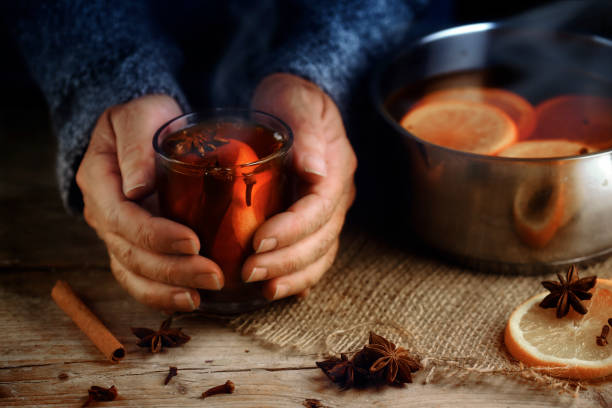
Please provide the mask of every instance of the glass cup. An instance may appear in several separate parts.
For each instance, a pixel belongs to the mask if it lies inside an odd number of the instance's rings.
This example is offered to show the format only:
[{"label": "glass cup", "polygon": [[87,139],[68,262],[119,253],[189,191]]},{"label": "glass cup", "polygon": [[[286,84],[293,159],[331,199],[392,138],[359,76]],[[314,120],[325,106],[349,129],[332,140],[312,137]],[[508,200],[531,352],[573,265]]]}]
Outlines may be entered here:
[{"label": "glass cup", "polygon": [[156,181],[161,215],[192,228],[200,239],[200,254],[216,262],[222,269],[226,281],[221,291],[199,290],[201,297],[200,311],[212,314],[233,314],[255,309],[268,303],[262,294],[262,283],[244,283],[241,277],[242,262],[253,252],[252,238],[255,231],[264,221],[287,207],[288,165],[293,138],[291,129],[278,118],[261,111],[233,109],[216,109],[208,111],[185,114],[168,122],[157,131],[153,139],[156,167]]}]

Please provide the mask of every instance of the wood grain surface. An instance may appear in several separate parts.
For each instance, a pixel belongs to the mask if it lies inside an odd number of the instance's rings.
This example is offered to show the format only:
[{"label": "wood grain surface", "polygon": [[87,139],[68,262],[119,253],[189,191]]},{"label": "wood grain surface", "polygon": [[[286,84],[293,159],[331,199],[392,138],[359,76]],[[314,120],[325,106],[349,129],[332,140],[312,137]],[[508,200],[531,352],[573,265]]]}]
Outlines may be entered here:
[{"label": "wood grain surface", "polygon": [[[523,407],[592,406],[593,401],[574,398],[569,394],[543,388],[533,389],[530,385],[497,377],[476,381],[455,381],[451,378],[436,384],[423,384],[424,377],[416,375],[415,382],[404,387],[340,391],[313,365],[319,356],[290,351],[282,351],[259,344],[249,337],[236,334],[221,322],[193,316],[176,323],[193,338],[185,346],[155,354],[151,354],[135,345],[135,338],[128,329],[136,324],[155,328],[165,317],[137,303],[122,291],[105,268],[63,268],[49,269],[22,269],[2,272],[0,295],[0,320],[3,330],[0,364],[0,406],[44,406],[77,407],[82,404],[91,385],[117,386],[121,399],[98,406],[135,407],[209,406],[214,407],[299,407],[308,398],[318,399],[328,407],[353,407],[370,406],[393,407]],[[119,364],[110,363],[50,299],[49,291],[57,278],[66,279],[126,347],[127,357]],[[204,401],[198,397],[204,391],[229,379],[236,384],[235,394],[213,396]],[[166,386],[162,385],[170,366],[178,366],[178,375]]]},{"label": "wood grain surface", "polygon": [[[59,199],[54,176],[54,145],[43,105],[39,100],[33,104],[26,100],[15,106],[3,107],[0,137],[5,153],[0,161],[0,372],[0,406],[59,407],[79,407],[86,400],[87,390],[91,385],[116,386],[119,392],[119,400],[94,405],[106,407],[301,407],[306,399],[317,399],[326,407],[504,407],[612,406],[612,391],[609,384],[600,385],[595,399],[576,398],[569,394],[500,377],[463,381],[447,378],[434,384],[424,384],[424,375],[416,375],[415,383],[402,387],[340,391],[315,366],[315,361],[321,357],[290,350],[280,350],[260,344],[255,339],[234,333],[224,322],[198,317],[189,317],[178,323],[193,339],[182,347],[153,355],[135,345],[136,338],[130,332],[130,326],[156,327],[165,318],[160,313],[146,308],[129,297],[117,284],[110,273],[105,248],[81,218],[66,215]],[[57,279],[65,279],[126,347],[127,357],[119,364],[110,363],[51,300],[50,290]],[[218,395],[202,400],[199,395],[204,391],[229,379],[237,385],[233,395]],[[178,374],[166,387],[162,384],[170,366],[178,366]]]}]

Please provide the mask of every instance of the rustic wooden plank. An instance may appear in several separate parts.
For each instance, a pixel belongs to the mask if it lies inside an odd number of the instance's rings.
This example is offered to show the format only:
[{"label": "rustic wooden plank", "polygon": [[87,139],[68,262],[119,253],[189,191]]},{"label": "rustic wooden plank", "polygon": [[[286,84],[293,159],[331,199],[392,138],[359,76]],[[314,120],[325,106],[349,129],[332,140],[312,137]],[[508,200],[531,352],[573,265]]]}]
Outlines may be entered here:
[{"label": "rustic wooden plank", "polygon": [[[424,375],[416,376],[416,383],[399,388],[339,391],[313,364],[320,356],[292,351],[282,351],[259,344],[249,337],[236,334],[222,322],[198,317],[190,317],[177,322],[193,339],[182,347],[152,355],[135,345],[135,338],[129,330],[129,326],[140,325],[156,327],[165,317],[137,303],[126,294],[104,269],[53,271],[35,270],[6,273],[0,276],[0,321],[4,330],[0,356],[0,406],[80,406],[90,385],[117,386],[122,399],[103,405],[108,407],[147,406],[201,406],[204,402],[197,397],[206,389],[230,379],[237,384],[236,395],[212,397],[206,401],[206,406],[250,407],[255,406],[283,407],[300,405],[307,398],[317,398],[330,407],[374,406],[397,407],[452,406],[495,407],[514,407],[518,406],[551,407],[574,404],[578,408],[594,403],[544,388],[533,389],[528,385],[502,378],[492,377],[466,383],[450,378],[444,383],[424,385]],[[108,362],[60,309],[54,304],[49,295],[53,283],[57,278],[67,280],[124,344],[127,352],[125,360],[118,364]],[[179,373],[166,388],[161,384],[170,366],[179,367]],[[57,377],[63,373],[69,376],[65,381]]]},{"label": "rustic wooden plank", "polygon": [[55,186],[34,185],[26,188],[20,185],[26,181],[12,179],[7,180],[6,174],[12,172],[0,163],[0,203],[2,223],[0,225],[0,269],[20,267],[24,268],[43,267],[105,266],[107,262],[104,246],[93,231],[88,227],[82,219],[67,214],[62,205]]},{"label": "rustic wooden plank", "polygon": [[[262,369],[248,369],[244,371],[210,371],[206,369],[179,368],[179,373],[166,387],[162,384],[168,370],[167,366],[141,367],[120,364],[117,369],[108,369],[104,375],[97,374],[89,375],[83,372],[89,364],[70,364],[61,371],[69,374],[68,380],[60,380],[54,375],[41,380],[17,381],[8,385],[0,383],[0,395],[7,396],[0,400],[0,404],[19,406],[78,406],[85,398],[88,387],[94,383],[105,386],[116,385],[122,399],[102,406],[117,407],[137,406],[234,407],[299,407],[306,398],[316,398],[328,407],[360,407],[369,406],[392,407],[436,407],[445,406],[468,407],[556,407],[565,406],[586,407],[593,406],[593,402],[574,398],[570,395],[541,390],[526,392],[515,384],[511,387],[500,381],[490,381],[475,387],[459,387],[452,385],[424,385],[419,383],[400,388],[353,390],[342,391],[330,385],[318,370],[301,370],[269,371]],[[233,395],[218,395],[202,401],[199,397],[206,388],[224,383],[229,378],[237,385]],[[46,367],[44,371],[58,373],[56,367]]]},{"label": "rustic wooden plank", "polygon": [[0,162],[0,272],[7,267],[40,267],[105,266],[107,262],[103,244],[81,218],[68,215],[61,202],[55,176],[55,155],[56,149],[45,107],[40,95],[25,84],[26,88],[5,87],[3,82],[3,100],[0,118],[0,137],[5,154]]},{"label": "rustic wooden plank", "polygon": [[[165,316],[140,304],[130,297],[114,280],[107,270],[75,270],[51,272],[34,270],[26,272],[6,273],[0,277],[0,320],[3,324],[5,345],[0,351],[3,366],[18,366],[30,364],[50,364],[85,361],[104,362],[104,358],[93,345],[51,299],[50,292],[55,280],[62,279],[68,281],[83,300],[101,319],[126,347],[127,355],[124,362],[144,360],[148,365],[165,361],[165,353],[152,355],[135,345],[136,340],[129,327],[140,326],[157,328]],[[222,321],[196,317],[189,317],[175,322],[175,326],[182,328],[195,339],[180,348],[169,350],[175,364],[202,364],[213,367],[222,366],[229,370],[240,370],[246,362],[252,367],[264,366],[268,368],[301,367],[302,361],[300,356],[279,355],[278,360],[261,358],[249,351],[254,342],[250,337],[235,335],[235,340],[228,344],[227,337],[234,334]],[[207,334],[217,331],[224,333],[221,339]],[[311,360],[310,367],[314,367],[314,355],[304,354]]]}]

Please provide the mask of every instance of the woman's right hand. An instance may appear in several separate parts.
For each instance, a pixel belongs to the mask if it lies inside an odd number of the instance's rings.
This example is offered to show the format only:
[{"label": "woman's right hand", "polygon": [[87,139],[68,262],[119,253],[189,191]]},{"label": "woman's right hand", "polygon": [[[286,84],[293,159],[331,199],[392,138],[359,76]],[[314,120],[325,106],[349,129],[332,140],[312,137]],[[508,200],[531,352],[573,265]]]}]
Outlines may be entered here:
[{"label": "woman's right hand", "polygon": [[169,311],[192,311],[200,305],[200,296],[195,288],[218,290],[222,288],[224,280],[221,270],[213,261],[198,255],[200,243],[195,233],[187,227],[164,218],[155,216],[137,202],[153,194],[155,178],[154,152],[152,146],[152,138],[156,130],[169,120],[181,114],[181,110],[173,98],[165,95],[147,95],[107,109],[100,117],[92,133],[89,145],[76,175],[76,181],[83,195],[85,219],[107,245],[112,273],[123,288],[138,301],[154,308]]}]

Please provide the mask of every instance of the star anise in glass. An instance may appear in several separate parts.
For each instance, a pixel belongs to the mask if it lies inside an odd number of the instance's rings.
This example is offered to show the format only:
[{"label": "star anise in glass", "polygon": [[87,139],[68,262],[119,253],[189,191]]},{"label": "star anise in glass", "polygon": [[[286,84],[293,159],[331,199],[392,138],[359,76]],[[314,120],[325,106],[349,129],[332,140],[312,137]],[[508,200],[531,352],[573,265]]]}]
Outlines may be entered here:
[{"label": "star anise in glass", "polygon": [[577,312],[581,314],[587,314],[587,309],[580,301],[591,299],[592,293],[587,292],[595,286],[597,277],[591,276],[580,279],[575,265],[571,265],[568,270],[565,278],[559,273],[556,274],[560,282],[552,281],[544,281],[540,283],[551,292],[542,301],[539,306],[543,308],[551,308],[556,307],[556,317],[561,318],[567,315],[571,307]]},{"label": "star anise in glass", "polygon": [[370,373],[374,375],[381,374],[388,384],[393,384],[412,383],[412,378],[411,374],[423,368],[417,358],[410,353],[406,349],[399,347],[385,338],[374,333],[370,332],[369,344],[365,346],[365,350],[374,360],[369,369]]},{"label": "star anise in glass", "polygon": [[190,340],[190,336],[183,333],[181,328],[170,328],[172,321],[172,316],[165,320],[164,320],[157,331],[147,328],[131,328],[132,332],[141,340],[137,342],[137,346],[150,348],[151,352],[154,353],[160,352],[165,347],[177,347],[184,344]]},{"label": "star anise in glass", "polygon": [[211,132],[197,127],[184,129],[169,136],[164,140],[162,149],[176,158],[191,153],[195,153],[202,157],[206,156],[206,154],[225,144],[229,143],[229,140],[217,135],[215,131]]},{"label": "star anise in glass", "polygon": [[111,401],[115,400],[118,394],[116,387],[114,385],[109,388],[99,387],[101,386],[91,386],[88,392],[88,398],[82,406],[83,407],[87,407],[90,403],[94,401],[98,402],[107,401]]},{"label": "star anise in glass", "polygon": [[340,358],[334,357],[320,362],[316,362],[316,365],[335,383],[346,389],[356,386],[362,386],[366,384],[368,380],[369,374],[367,369],[355,365],[353,360],[349,360],[346,354],[342,353]]}]

